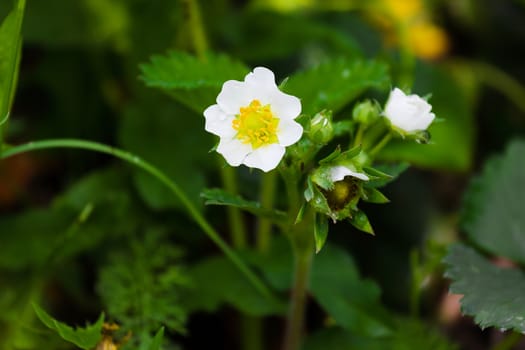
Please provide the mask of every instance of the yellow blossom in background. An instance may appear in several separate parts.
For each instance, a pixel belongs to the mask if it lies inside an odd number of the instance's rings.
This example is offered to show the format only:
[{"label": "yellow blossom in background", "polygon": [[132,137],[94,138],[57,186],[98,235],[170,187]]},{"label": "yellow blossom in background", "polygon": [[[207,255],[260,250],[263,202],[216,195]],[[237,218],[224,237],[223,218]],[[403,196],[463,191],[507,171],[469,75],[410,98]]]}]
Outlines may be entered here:
[{"label": "yellow blossom in background", "polygon": [[304,9],[313,7],[315,4],[315,0],[265,0],[259,1],[261,0],[257,0],[253,3],[258,7],[270,8],[276,11],[283,12],[290,12]]},{"label": "yellow blossom in background", "polygon": [[447,53],[449,46],[449,41],[445,31],[441,28],[432,22],[428,9],[423,0],[377,0],[372,2],[367,7],[369,19],[383,31],[384,41],[387,46],[399,46],[421,59],[426,60],[431,60],[439,58],[443,56]]},{"label": "yellow blossom in background", "polygon": [[381,0],[382,4],[381,4],[383,8],[393,20],[400,22],[405,22],[410,20],[414,18],[423,11],[423,4],[421,0]]},{"label": "yellow blossom in background", "polygon": [[448,51],[449,45],[449,40],[444,30],[430,22],[426,22],[415,23],[408,28],[408,43],[409,47],[414,54],[415,55],[420,58],[429,60],[441,57]]}]

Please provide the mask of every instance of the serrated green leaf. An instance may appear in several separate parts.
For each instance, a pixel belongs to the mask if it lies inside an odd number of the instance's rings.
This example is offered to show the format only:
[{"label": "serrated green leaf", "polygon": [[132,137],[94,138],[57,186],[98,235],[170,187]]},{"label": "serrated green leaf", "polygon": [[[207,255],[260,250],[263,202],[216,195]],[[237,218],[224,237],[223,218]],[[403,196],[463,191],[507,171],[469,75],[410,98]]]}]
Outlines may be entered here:
[{"label": "serrated green leaf", "polygon": [[208,54],[205,59],[200,60],[195,57],[185,53],[173,51],[164,56],[153,56],[150,62],[140,66],[142,72],[141,79],[150,87],[159,88],[168,93],[178,101],[199,114],[203,112],[205,108],[213,104],[224,82],[231,79],[242,80],[248,71],[246,66],[224,55]]},{"label": "serrated green leaf", "polygon": [[328,218],[324,215],[316,214],[314,224],[314,237],[315,241],[316,253],[320,252],[326,241],[328,234],[329,226],[328,222]]},{"label": "serrated green leaf", "polygon": [[21,35],[21,31],[25,5],[25,0],[17,0],[15,3],[15,8],[9,13],[0,26],[0,144],[3,144],[3,126],[7,121],[13,100],[18,78],[18,69],[20,60],[22,40]]},{"label": "serrated green leaf", "polygon": [[453,280],[450,289],[451,293],[462,294],[461,305],[463,313],[474,317],[475,322],[483,328],[492,326],[504,329],[512,329],[521,333],[525,332],[525,286],[525,274],[517,268],[501,268],[496,266],[470,248],[463,245],[453,245],[444,261],[448,265],[445,276]]},{"label": "serrated green leaf", "polygon": [[525,196],[525,165],[524,161],[525,147],[525,141],[513,141],[503,155],[492,159],[487,162],[482,173],[478,178],[474,179],[466,193],[462,214],[462,226],[470,239],[485,250],[497,255],[503,256],[521,263],[525,263],[525,217],[523,209],[523,200]]},{"label": "serrated green leaf", "polygon": [[147,338],[162,325],[173,331],[185,334],[186,309],[181,296],[187,289],[188,277],[181,264],[182,251],[167,240],[163,229],[152,228],[145,232],[142,239],[133,239],[129,241],[129,245],[111,252],[109,261],[100,269],[97,289],[110,315],[126,329],[141,336],[145,334]]},{"label": "serrated green leaf", "polygon": [[432,141],[428,144],[419,144],[414,141],[402,140],[398,139],[391,142],[378,154],[378,158],[387,161],[405,161],[420,167],[436,169],[443,169],[455,171],[465,171],[469,169],[472,163],[475,129],[474,122],[473,107],[464,90],[452,77],[450,73],[442,69],[427,65],[421,64],[417,73],[414,91],[421,93],[432,92],[432,97],[429,101],[437,118],[445,119],[442,123],[434,122],[429,129]]},{"label": "serrated green leaf", "polygon": [[240,196],[231,194],[224,190],[220,189],[204,189],[201,194],[202,198],[206,199],[205,204],[208,205],[219,205],[230,206],[245,210],[255,215],[268,218],[277,222],[284,222],[287,218],[287,214],[281,211],[262,208],[259,202],[245,200]]},{"label": "serrated green leaf", "polygon": [[367,61],[341,59],[324,63],[315,68],[292,75],[286,85],[285,92],[300,97],[303,105],[303,113],[310,114],[314,114],[324,109],[330,109],[335,113],[349,103],[361,93],[370,88],[383,89],[388,89],[390,82],[388,68],[384,63],[373,61]]},{"label": "serrated green leaf", "polygon": [[352,216],[349,220],[352,225],[358,229],[364,232],[374,235],[374,232],[372,227],[368,219],[368,218],[364,212],[360,210],[359,210],[352,212]]},{"label": "serrated green leaf", "polygon": [[56,331],[59,336],[63,339],[74,344],[82,349],[89,350],[94,348],[102,338],[102,328],[104,321],[104,316],[102,313],[96,323],[87,326],[83,328],[78,327],[75,329],[63,323],[56,320],[41,308],[37,304],[33,303],[33,309],[40,320],[50,329]]}]

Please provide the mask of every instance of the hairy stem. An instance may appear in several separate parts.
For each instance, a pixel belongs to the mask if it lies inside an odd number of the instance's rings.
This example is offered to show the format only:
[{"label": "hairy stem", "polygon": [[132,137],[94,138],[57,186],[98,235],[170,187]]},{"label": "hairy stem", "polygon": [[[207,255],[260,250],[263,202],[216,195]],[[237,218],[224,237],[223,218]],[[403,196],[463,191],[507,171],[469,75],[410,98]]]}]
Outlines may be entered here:
[{"label": "hairy stem", "polygon": [[286,186],[289,203],[289,218],[288,233],[294,253],[294,267],[293,284],[291,294],[291,301],[287,321],[283,345],[283,350],[300,350],[303,332],[307,299],[307,293],[310,273],[314,252],[314,244],[313,235],[310,231],[312,225],[313,213],[306,213],[300,223],[296,225],[295,220],[300,207],[301,199],[298,189],[298,183],[285,174],[284,178]]},{"label": "hairy stem", "polygon": [[[269,209],[273,208],[275,198],[275,194],[277,182],[277,172],[273,171],[268,173],[263,174],[260,192],[261,194],[261,204],[262,208]],[[271,239],[272,221],[267,218],[263,218],[259,218],[259,223],[258,230],[256,236],[256,241],[257,249],[261,252],[266,252],[269,248],[271,244]]]}]

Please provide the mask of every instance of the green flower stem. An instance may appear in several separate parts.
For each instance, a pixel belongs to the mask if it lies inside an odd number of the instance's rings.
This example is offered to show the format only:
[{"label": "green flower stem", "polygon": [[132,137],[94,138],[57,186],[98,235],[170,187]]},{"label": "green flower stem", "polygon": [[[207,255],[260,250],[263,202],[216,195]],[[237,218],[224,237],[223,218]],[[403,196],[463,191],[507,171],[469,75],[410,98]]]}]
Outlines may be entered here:
[{"label": "green flower stem", "polygon": [[360,123],[356,132],[351,148],[358,146],[361,144],[362,144],[363,136],[366,129],[366,126],[361,123]]},{"label": "green flower stem", "polygon": [[414,72],[416,64],[416,59],[410,47],[409,38],[409,29],[407,23],[399,23],[397,28],[398,34],[400,38],[400,63],[401,67],[398,81],[399,86],[403,88],[411,87],[413,85],[414,77]]},{"label": "green flower stem", "polygon": [[299,350],[301,346],[304,324],[305,312],[310,271],[314,254],[314,240],[311,231],[313,216],[312,212],[305,213],[302,221],[296,225],[295,220],[301,204],[302,199],[298,190],[298,181],[293,178],[293,174],[283,173],[286,186],[289,203],[289,216],[288,235],[290,239],[294,254],[294,267],[293,284],[291,294],[291,301],[287,321],[283,345],[283,350]]},{"label": "green flower stem", "polygon": [[291,296],[291,302],[287,321],[285,337],[283,346],[283,350],[299,350],[301,346],[303,332],[307,298],[307,293],[311,268],[314,254],[313,239],[313,234],[305,230],[296,230],[294,239],[294,278]]},{"label": "green flower stem", "polygon": [[[186,17],[194,49],[196,54],[201,61],[206,61],[206,53],[209,47],[198,2],[197,0],[182,0],[182,4],[186,8],[187,18]],[[242,212],[237,208],[230,207],[226,208],[228,219],[230,226],[231,239],[232,243],[235,248],[244,248],[247,244],[247,236],[242,218]],[[238,193],[235,169],[228,166],[224,166],[222,160],[218,162],[221,175],[221,180],[226,191],[232,194]]]},{"label": "green flower stem", "polygon": [[224,241],[197,209],[184,192],[165,174],[162,171],[131,153],[106,145],[95,142],[75,139],[55,139],[31,142],[3,150],[0,155],[0,159],[4,159],[19,154],[31,151],[54,148],[74,148],[88,150],[108,154],[125,161],[143,170],[148,173],[168,187],[171,191],[181,202],[190,216],[207,235],[224,253],[232,262],[247,278],[260,293],[269,299],[274,299],[270,291],[264,283],[251,271],[231,248]]},{"label": "green flower stem", "polygon": [[[245,248],[247,245],[247,236],[241,212],[239,209],[232,207],[227,207],[227,214],[230,226],[231,238],[232,243],[235,248]],[[232,194],[237,194],[238,192],[235,169],[229,166],[224,166],[222,160],[220,162],[221,178],[226,191]]]},{"label": "green flower stem", "polygon": [[[6,106],[6,115],[0,115],[0,146],[4,143],[4,131],[6,130],[9,120],[9,116],[11,104],[13,102],[16,88],[16,81],[18,78],[19,63],[20,56],[12,61],[13,65],[10,67],[12,75],[9,77],[2,77],[2,79],[9,80],[7,88],[8,91],[5,91],[4,100],[0,101],[0,105]],[[16,6],[16,11],[20,12],[22,13],[22,17],[18,24],[18,47],[14,50],[19,50],[15,55],[21,55],[21,51],[22,39],[21,34],[23,18],[25,11],[26,4],[26,0],[18,0]]]},{"label": "green flower stem", "polygon": [[[277,181],[277,171],[271,171],[273,172],[266,173],[262,175],[261,190],[260,188],[261,198],[261,204],[262,208],[271,209],[274,204]],[[256,244],[258,251],[263,252],[267,252],[271,244],[272,221],[266,218],[260,218],[259,223],[258,230],[256,236]]]},{"label": "green flower stem", "polygon": [[205,61],[205,55],[208,49],[208,42],[206,36],[199,5],[197,0],[182,0],[182,4],[185,8],[184,12],[187,16],[186,20],[188,24],[189,28],[189,32],[192,36],[193,46],[198,57]]},{"label": "green flower stem", "polygon": [[518,107],[521,111],[525,113],[525,87],[517,80],[503,71],[494,66],[485,63],[477,62],[467,62],[466,64],[472,65],[477,77],[489,86],[499,91]]},{"label": "green flower stem", "polygon": [[384,146],[386,146],[391,139],[392,137],[392,132],[389,131],[368,153],[368,155],[371,157],[375,156]]}]

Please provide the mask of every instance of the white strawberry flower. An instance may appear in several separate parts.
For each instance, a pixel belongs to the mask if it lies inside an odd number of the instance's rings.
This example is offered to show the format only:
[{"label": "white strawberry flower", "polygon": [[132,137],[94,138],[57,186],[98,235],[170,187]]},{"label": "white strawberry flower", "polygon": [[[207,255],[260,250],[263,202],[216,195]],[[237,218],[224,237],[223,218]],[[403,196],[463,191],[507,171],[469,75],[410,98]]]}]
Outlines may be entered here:
[{"label": "white strawberry flower", "polygon": [[402,132],[409,133],[426,130],[435,118],[435,114],[431,112],[432,106],[422,98],[415,94],[407,95],[401,90],[398,87],[391,91],[391,92],[383,113],[384,116],[389,119],[392,126]]},{"label": "white strawberry flower", "polygon": [[216,100],[217,104],[212,105],[204,111],[205,123],[205,130],[220,137],[220,141],[216,149],[230,165],[237,166],[241,164],[267,172],[277,167],[285,152],[285,148],[297,142],[303,134],[303,127],[294,120],[301,112],[301,104],[299,98],[284,93],[278,89],[273,72],[265,67],[257,67],[245,77],[244,81],[229,80],[225,82]]},{"label": "white strawberry flower", "polygon": [[355,177],[356,178],[364,181],[368,181],[370,179],[369,178],[366,174],[355,171],[345,166],[339,165],[331,168],[330,169],[330,179],[334,182],[341,181],[347,176]]}]

